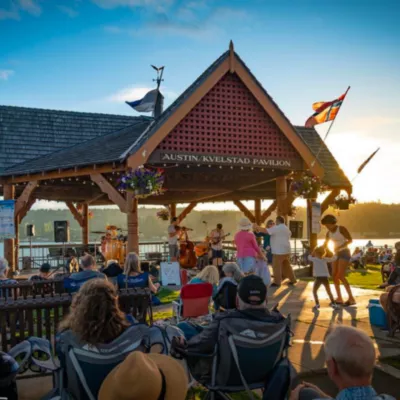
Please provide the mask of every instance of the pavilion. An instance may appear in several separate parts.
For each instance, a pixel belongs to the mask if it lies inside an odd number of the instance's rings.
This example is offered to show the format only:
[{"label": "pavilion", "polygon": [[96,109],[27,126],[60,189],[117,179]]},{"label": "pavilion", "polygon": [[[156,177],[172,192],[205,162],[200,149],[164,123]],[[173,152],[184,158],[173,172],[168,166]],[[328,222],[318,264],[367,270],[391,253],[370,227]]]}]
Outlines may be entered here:
[{"label": "pavilion", "polygon": [[[315,129],[291,125],[289,120],[234,50],[232,42],[228,50],[223,54],[157,118],[138,116],[124,116],[4,106],[0,106],[0,193],[7,199],[15,199],[15,216],[17,239],[5,239],[5,256],[13,268],[18,265],[18,225],[37,199],[61,201],[65,202],[82,228],[82,240],[85,245],[89,241],[88,218],[88,206],[115,204],[127,215],[128,235],[127,251],[137,251],[139,243],[137,204],[166,205],[172,215],[176,215],[176,203],[189,204],[178,217],[181,221],[197,204],[206,202],[233,201],[240,210],[254,222],[261,223],[275,210],[282,215],[287,215],[295,196],[290,190],[290,183],[297,174],[308,170],[320,178],[330,191],[322,206],[323,212],[341,191],[352,192],[351,184]],[[165,169],[165,194],[138,200],[130,193],[122,193],[115,188],[119,173],[142,165],[152,167],[157,166]],[[272,205],[266,210],[261,210],[261,200],[273,199]],[[254,200],[255,208],[253,212],[243,205],[243,200]],[[313,233],[310,237],[312,244],[317,240]],[[82,211],[78,212],[76,204],[82,204]]]}]

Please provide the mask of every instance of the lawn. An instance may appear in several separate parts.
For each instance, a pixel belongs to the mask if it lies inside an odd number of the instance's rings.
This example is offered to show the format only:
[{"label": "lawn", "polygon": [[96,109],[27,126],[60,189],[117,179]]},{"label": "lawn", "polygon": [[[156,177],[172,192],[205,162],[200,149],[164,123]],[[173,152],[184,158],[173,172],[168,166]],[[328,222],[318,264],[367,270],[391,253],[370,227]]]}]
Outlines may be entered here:
[{"label": "lawn", "polygon": [[176,300],[179,296],[180,291],[173,291],[167,288],[163,288],[165,287],[161,288],[157,296],[161,301],[162,304],[167,304],[172,303],[172,301]]},{"label": "lawn", "polygon": [[382,284],[381,271],[380,273],[381,267],[380,265],[368,265],[366,270],[362,270],[360,271],[356,270],[352,270],[348,273],[347,278],[351,286],[360,287],[358,288],[377,290],[378,285]]}]

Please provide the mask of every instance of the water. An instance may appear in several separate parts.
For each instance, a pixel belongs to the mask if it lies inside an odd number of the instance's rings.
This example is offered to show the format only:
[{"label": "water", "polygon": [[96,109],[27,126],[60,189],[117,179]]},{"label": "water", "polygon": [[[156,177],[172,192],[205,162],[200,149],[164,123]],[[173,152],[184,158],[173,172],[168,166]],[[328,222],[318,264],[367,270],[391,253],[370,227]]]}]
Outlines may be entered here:
[{"label": "water", "polygon": [[[395,243],[400,241],[400,238],[391,238],[387,239],[373,239],[372,242],[374,246],[379,248],[384,246],[386,244],[390,247],[394,247]],[[159,251],[160,247],[159,245],[146,245],[144,242],[141,246],[141,253],[151,252],[154,251]],[[368,240],[369,239],[354,239],[353,243],[349,246],[352,252],[356,246],[362,248],[367,244]],[[41,256],[47,257],[48,253],[48,249],[37,249],[33,248],[32,253],[33,257],[37,257]],[[297,251],[301,251],[302,247],[301,240],[296,240],[296,247]],[[3,242],[0,242],[0,257],[4,257],[4,246]],[[24,254],[20,254],[20,256],[29,256],[30,250],[28,249],[24,249]],[[291,245],[293,250],[295,247],[295,241],[291,239]],[[35,242],[34,245],[47,244],[56,244],[54,243],[41,243]],[[319,239],[318,244],[322,245],[325,239]],[[21,242],[20,245],[29,245],[29,242]]]}]

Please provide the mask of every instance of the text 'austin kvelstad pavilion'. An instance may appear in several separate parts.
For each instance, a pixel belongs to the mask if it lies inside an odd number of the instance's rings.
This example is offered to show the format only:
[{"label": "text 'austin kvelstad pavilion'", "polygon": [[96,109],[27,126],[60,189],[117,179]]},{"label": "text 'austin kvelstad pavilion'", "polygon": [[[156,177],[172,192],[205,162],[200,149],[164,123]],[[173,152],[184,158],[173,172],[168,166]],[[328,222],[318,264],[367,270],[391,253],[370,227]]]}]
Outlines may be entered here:
[{"label": "text 'austin kvelstad pavilion'", "polygon": [[[163,112],[155,118],[140,116],[124,116],[4,106],[0,106],[0,193],[7,199],[15,199],[15,217],[17,226],[37,199],[62,201],[66,203],[82,227],[84,245],[89,241],[88,220],[88,209],[90,205],[116,204],[127,216],[128,234],[127,251],[138,251],[138,204],[168,205],[171,215],[175,215],[177,203],[187,203],[187,207],[178,217],[182,220],[198,203],[225,201],[233,201],[246,216],[258,223],[264,222],[273,211],[287,216],[295,196],[290,190],[290,183],[297,174],[308,170],[320,178],[331,192],[322,205],[323,212],[342,189],[351,192],[351,184],[328,149],[314,129],[293,125],[234,50],[232,42],[229,50],[223,54]],[[119,172],[142,165],[165,168],[165,194],[137,200],[132,193],[122,193],[115,188]],[[6,239],[5,244],[5,255],[13,269],[17,264],[18,239]],[[242,200],[255,200],[254,214],[243,205]],[[261,211],[261,200],[275,200],[267,210]],[[76,204],[81,202],[83,211],[77,213]],[[315,243],[316,235],[311,235],[310,240]]]}]

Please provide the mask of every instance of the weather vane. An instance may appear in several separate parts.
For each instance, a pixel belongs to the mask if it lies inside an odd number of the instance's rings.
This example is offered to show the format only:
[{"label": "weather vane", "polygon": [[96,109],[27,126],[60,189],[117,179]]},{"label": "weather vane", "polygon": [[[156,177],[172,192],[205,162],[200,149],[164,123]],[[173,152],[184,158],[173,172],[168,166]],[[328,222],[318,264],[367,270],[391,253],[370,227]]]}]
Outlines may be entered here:
[{"label": "weather vane", "polygon": [[164,70],[164,66],[158,67],[151,65],[152,68],[157,71],[157,78],[152,80],[156,82],[157,82],[157,88],[158,90],[161,84],[164,80],[162,78]]}]

